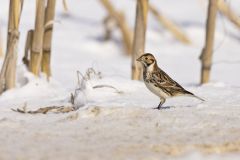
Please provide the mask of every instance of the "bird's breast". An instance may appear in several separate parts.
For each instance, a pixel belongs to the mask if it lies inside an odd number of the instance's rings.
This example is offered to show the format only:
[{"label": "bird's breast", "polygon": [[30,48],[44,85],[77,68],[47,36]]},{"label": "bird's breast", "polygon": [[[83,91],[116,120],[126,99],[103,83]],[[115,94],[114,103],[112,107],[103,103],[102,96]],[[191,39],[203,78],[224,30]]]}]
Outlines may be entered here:
[{"label": "bird's breast", "polygon": [[162,89],[154,85],[154,83],[148,81],[144,81],[147,88],[153,93],[159,97],[164,98],[168,98],[169,96],[169,95],[165,93]]}]

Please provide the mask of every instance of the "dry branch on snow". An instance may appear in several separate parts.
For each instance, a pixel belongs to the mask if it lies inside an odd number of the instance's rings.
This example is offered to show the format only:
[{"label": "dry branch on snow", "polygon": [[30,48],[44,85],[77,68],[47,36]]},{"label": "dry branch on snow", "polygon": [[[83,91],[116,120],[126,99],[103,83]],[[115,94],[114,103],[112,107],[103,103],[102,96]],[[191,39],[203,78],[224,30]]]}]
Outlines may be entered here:
[{"label": "dry branch on snow", "polygon": [[45,114],[46,114],[50,112],[53,113],[67,113],[73,111],[75,111],[80,108],[76,108],[72,106],[54,106],[42,107],[36,110],[27,110],[27,108],[25,105],[24,107],[15,109],[12,109],[13,111],[21,113],[36,114],[40,114],[38,113]]},{"label": "dry branch on snow", "polygon": [[[79,108],[84,106],[85,104],[84,102],[78,103],[78,98],[82,99],[85,97],[78,97],[80,96],[84,96],[84,93],[87,87],[86,86],[87,81],[88,81],[94,78],[101,79],[102,77],[101,72],[98,72],[93,69],[94,68],[89,68],[84,75],[81,72],[77,71],[78,85],[73,94],[72,92],[69,100],[70,104],[66,105],[56,106],[50,106],[42,107],[36,110],[27,110],[27,104],[24,104],[24,106],[20,108],[12,109],[13,111],[21,113],[33,114],[37,114],[58,113],[66,113],[78,110]],[[124,93],[111,85],[99,84],[101,85],[96,85],[92,86],[92,89],[107,88],[113,89],[116,93],[120,94]]]}]

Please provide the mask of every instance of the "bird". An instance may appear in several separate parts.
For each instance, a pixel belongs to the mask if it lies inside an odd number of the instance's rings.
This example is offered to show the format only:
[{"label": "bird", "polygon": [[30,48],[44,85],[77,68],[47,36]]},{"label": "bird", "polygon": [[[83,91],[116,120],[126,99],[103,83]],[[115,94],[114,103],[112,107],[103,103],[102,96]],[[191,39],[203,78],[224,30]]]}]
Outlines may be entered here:
[{"label": "bird", "polygon": [[202,101],[206,101],[190,92],[185,89],[160,68],[158,66],[157,61],[153,55],[154,54],[149,53],[145,53],[138,58],[136,60],[142,64],[143,70],[143,79],[146,86],[149,90],[160,98],[160,101],[159,106],[153,109],[161,109],[162,106],[165,102],[167,98],[170,98],[178,96],[190,96],[198,99]]}]

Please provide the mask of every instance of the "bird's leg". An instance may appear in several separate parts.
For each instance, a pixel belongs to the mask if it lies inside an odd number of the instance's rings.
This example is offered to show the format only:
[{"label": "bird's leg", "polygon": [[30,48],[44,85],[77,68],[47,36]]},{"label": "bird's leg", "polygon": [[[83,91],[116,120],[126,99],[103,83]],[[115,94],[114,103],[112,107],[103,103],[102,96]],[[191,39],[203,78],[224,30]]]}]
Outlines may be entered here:
[{"label": "bird's leg", "polygon": [[157,108],[158,109],[160,110],[162,105],[165,103],[166,99],[162,98],[160,98],[160,102]]},{"label": "bird's leg", "polygon": [[166,99],[164,98],[160,98],[160,102],[158,106],[159,107],[153,108],[156,109],[160,110],[162,105],[165,103]]}]

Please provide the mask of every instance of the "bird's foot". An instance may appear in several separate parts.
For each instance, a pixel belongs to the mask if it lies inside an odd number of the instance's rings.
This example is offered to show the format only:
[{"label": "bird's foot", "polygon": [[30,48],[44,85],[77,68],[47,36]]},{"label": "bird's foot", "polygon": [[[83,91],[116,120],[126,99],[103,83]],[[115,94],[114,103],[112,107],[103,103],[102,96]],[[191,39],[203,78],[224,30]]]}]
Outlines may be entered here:
[{"label": "bird's foot", "polygon": [[152,109],[155,109],[161,110],[161,105],[157,105],[159,106]]},{"label": "bird's foot", "polygon": [[163,106],[159,107],[151,108],[154,109],[162,110],[174,108],[176,107],[172,106],[166,106],[162,107]]}]

